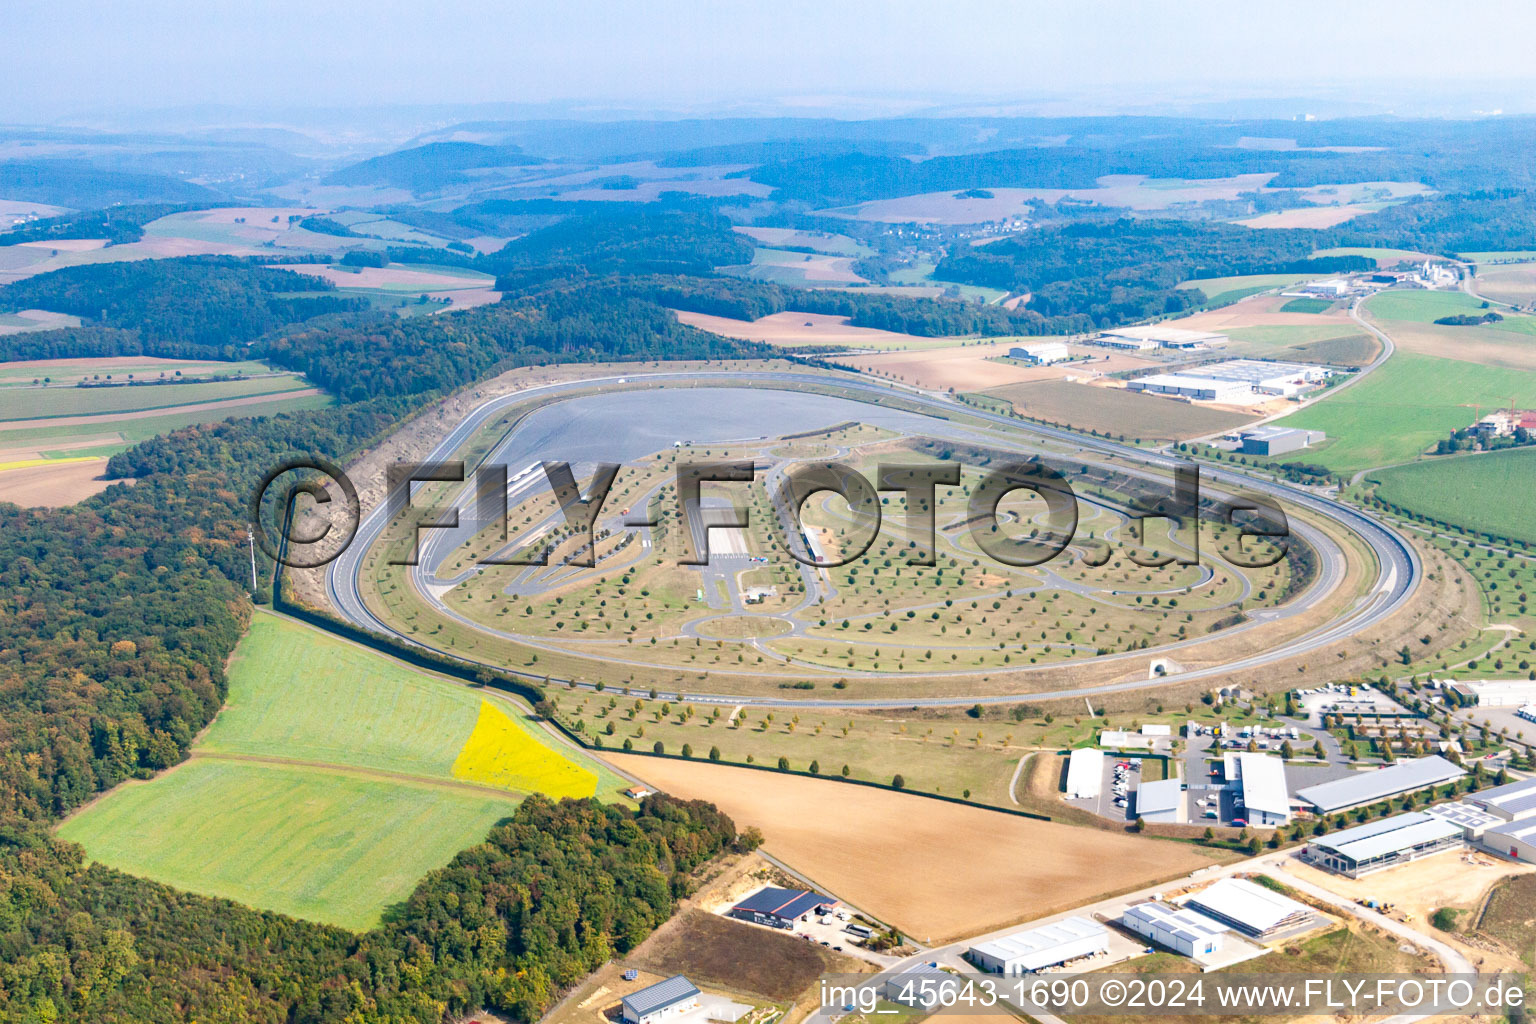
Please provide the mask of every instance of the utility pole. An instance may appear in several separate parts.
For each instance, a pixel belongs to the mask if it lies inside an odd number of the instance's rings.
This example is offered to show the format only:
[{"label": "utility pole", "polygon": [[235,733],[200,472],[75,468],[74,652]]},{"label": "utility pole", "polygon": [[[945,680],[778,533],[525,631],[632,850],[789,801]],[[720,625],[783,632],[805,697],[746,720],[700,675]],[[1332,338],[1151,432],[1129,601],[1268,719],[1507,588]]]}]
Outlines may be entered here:
[{"label": "utility pole", "polygon": [[254,598],[257,593],[256,561],[254,555],[254,540],[252,528],[248,525],[247,530],[247,537],[250,556],[251,584],[251,593]]}]

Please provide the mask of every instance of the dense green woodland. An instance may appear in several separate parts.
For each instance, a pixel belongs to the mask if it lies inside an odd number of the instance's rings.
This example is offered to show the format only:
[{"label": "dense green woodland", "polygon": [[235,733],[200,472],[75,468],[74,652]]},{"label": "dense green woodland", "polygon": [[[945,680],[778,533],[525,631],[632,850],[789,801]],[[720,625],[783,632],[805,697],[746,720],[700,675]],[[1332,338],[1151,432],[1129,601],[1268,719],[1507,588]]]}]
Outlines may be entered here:
[{"label": "dense green woodland", "polygon": [[1255,230],[1242,226],[1203,222],[1123,219],[1112,222],[1039,229],[981,246],[959,248],[937,265],[936,278],[1031,293],[1028,308],[1046,318],[1086,316],[1094,327],[1107,327],[1149,317],[1180,312],[1204,301],[1198,293],[1175,286],[1189,278],[1285,272],[1326,274],[1375,268],[1375,261],[1361,257],[1310,258],[1319,241],[1318,232],[1298,230]]},{"label": "dense green woodland", "polygon": [[288,270],[270,269],[229,257],[197,257],[171,260],[147,260],[77,266],[31,277],[0,287],[0,310],[36,308],[71,314],[100,325],[138,332],[149,355],[230,359],[246,343],[281,326],[326,314],[366,309],[367,301],[323,294],[336,290],[329,281]]},{"label": "dense green woodland", "polygon": [[[314,452],[340,460],[395,429],[399,422],[444,392],[508,366],[584,359],[741,357],[765,350],[683,327],[660,307],[597,281],[545,286],[493,306],[419,320],[339,312],[296,323],[274,314],[270,332],[232,350],[218,338],[227,314],[220,303],[195,301],[200,286],[240,308],[268,311],[287,274],[224,261],[182,260],[72,269],[29,283],[128,325],[14,336],[0,353],[118,354],[132,349],[257,356],[304,371],[343,400],[333,408],[186,428],[113,457],[108,473],[133,479],[67,510],[0,508],[0,1022],[70,1019],[101,1021],[437,1021],[487,1002],[525,1020],[536,1017],[551,996],[665,918],[688,870],[735,839],[731,824],[708,807],[652,802],[638,820],[624,810],[530,801],[507,828],[427,880],[385,928],[361,937],[168,890],[154,883],[79,863],[78,852],[48,838],[49,825],[107,787],[175,764],[227,693],[223,666],[248,621],[245,503],[258,476],[279,458]],[[166,314],[171,297],[189,298],[187,307]]]}]

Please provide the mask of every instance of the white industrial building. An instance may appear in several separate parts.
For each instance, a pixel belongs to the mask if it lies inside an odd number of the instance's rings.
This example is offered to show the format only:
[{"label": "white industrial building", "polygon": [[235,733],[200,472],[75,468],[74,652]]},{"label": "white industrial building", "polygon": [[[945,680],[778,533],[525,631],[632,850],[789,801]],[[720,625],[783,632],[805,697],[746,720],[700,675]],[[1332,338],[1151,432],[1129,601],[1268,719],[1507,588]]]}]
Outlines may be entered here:
[{"label": "white industrial building", "polygon": [[1198,401],[1208,401],[1228,403],[1239,403],[1250,399],[1254,396],[1253,388],[1245,382],[1221,381],[1185,373],[1173,374],[1155,374],[1128,381],[1126,387],[1131,390],[1152,394],[1182,397]]},{"label": "white industrial building", "polygon": [[1102,331],[1097,343],[1111,347],[1137,350],[1163,347],[1178,349],[1213,347],[1227,344],[1230,339],[1226,334],[1188,330],[1157,325],[1149,325]]},{"label": "white industrial building", "polygon": [[1270,424],[1239,432],[1239,452],[1266,456],[1282,454],[1303,449],[1326,439],[1325,431],[1280,427]]},{"label": "white industrial building", "polygon": [[677,975],[631,993],[621,999],[621,1014],[624,1024],[654,1024],[680,1016],[697,1008],[699,1004],[700,990],[682,975]]},{"label": "white industrial building", "polygon": [[1480,808],[1504,821],[1519,821],[1536,817],[1536,778],[1520,780],[1480,792],[1468,794],[1463,801]]},{"label": "white industrial building", "polygon": [[1354,773],[1349,776],[1298,790],[1297,798],[1314,807],[1319,814],[1328,814],[1348,810],[1457,780],[1467,774],[1460,767],[1438,755],[1404,761],[1377,769]]},{"label": "white industrial building", "polygon": [[1438,804],[1426,809],[1427,813],[1452,823],[1462,830],[1463,838],[1470,842],[1480,840],[1484,832],[1488,829],[1505,823],[1506,819],[1497,816],[1480,807],[1465,801]]},{"label": "white industrial building", "polygon": [[1148,902],[1129,907],[1121,918],[1121,924],[1136,934],[1187,957],[1198,957],[1211,954],[1221,949],[1224,934],[1230,931],[1227,927],[1197,912],[1156,902]]},{"label": "white industrial building", "polygon": [[1183,823],[1187,821],[1187,804],[1181,779],[1174,778],[1140,784],[1136,790],[1136,817],[1151,823]]},{"label": "white industrial building", "polygon": [[1010,347],[1009,358],[1020,360],[1036,365],[1046,365],[1067,360],[1071,356],[1065,343],[1058,342],[1042,342]]},{"label": "white industrial building", "polygon": [[1292,817],[1284,761],[1280,758],[1259,753],[1241,752],[1230,752],[1223,755],[1224,773],[1229,786],[1235,784],[1237,788],[1238,817],[1244,818],[1250,825],[1263,827],[1288,826]]},{"label": "white industrial building", "polygon": [[1410,812],[1357,826],[1311,840],[1306,847],[1306,859],[1321,867],[1354,878],[1464,846],[1463,827],[1445,817],[1422,812]]},{"label": "white industrial building", "polygon": [[1109,933],[1104,926],[1085,917],[1075,916],[1044,926],[975,945],[967,951],[970,959],[980,970],[1008,975],[1017,975],[1037,971],[1109,951]]},{"label": "white industrial building", "polygon": [[1511,822],[1487,830],[1483,836],[1483,845],[1491,851],[1530,863],[1536,863],[1536,820],[1524,819]]},{"label": "white industrial building", "polygon": [[1302,924],[1310,918],[1310,911],[1306,906],[1279,893],[1244,879],[1228,877],[1187,898],[1186,906],[1248,935],[1263,938]]},{"label": "white industrial building", "polygon": [[1104,753],[1096,748],[1080,748],[1072,751],[1069,757],[1067,777],[1067,796],[1071,799],[1096,799],[1102,791],[1104,768]]},{"label": "white industrial building", "polygon": [[1536,681],[1522,680],[1468,680],[1464,681],[1444,681],[1442,685],[1454,691],[1477,706],[1486,707],[1519,707],[1536,702]]},{"label": "white industrial building", "polygon": [[881,986],[881,995],[889,1001],[917,1009],[933,1010],[945,999],[946,993],[943,983],[948,982],[952,987],[949,996],[960,987],[962,980],[957,975],[944,971],[933,961],[923,961],[914,964],[887,979]]}]

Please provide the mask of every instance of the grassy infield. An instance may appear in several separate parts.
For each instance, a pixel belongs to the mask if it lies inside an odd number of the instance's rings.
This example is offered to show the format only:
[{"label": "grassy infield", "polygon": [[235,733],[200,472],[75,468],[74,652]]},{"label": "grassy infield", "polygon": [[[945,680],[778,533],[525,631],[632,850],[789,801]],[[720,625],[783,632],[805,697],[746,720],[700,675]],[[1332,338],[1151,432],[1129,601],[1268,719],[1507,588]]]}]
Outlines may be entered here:
[{"label": "grassy infield", "polygon": [[123,784],[63,824],[60,835],[83,845],[93,859],[176,886],[355,929],[371,927],[387,906],[405,897],[421,876],[483,837],[528,792],[613,798],[621,780],[592,761],[562,752],[541,733],[506,714],[512,706],[274,616],[258,616],[231,665],[228,705],[195,748],[192,760],[148,782]]}]

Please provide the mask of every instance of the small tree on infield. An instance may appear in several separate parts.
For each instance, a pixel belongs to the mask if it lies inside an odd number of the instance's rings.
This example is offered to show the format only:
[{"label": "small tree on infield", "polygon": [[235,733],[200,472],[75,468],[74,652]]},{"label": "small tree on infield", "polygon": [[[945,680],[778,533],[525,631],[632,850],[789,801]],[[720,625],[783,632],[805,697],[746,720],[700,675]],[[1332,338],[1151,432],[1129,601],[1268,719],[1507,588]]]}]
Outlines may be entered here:
[{"label": "small tree on infield", "polygon": [[712,746],[708,755],[710,761],[715,762],[719,762],[721,759],[721,753],[718,746]]},{"label": "small tree on infield", "polygon": [[779,771],[787,771],[791,768],[788,759],[784,756],[779,756],[777,766]]},{"label": "small tree on infield", "polygon": [[813,760],[808,767],[811,774],[819,774],[820,770],[818,760]]},{"label": "small tree on infield", "polygon": [[663,741],[658,740],[654,743],[653,750],[655,754],[665,754],[665,747]]},{"label": "small tree on infield", "polygon": [[891,784],[893,789],[903,789],[905,785],[904,777],[899,773],[894,775]]}]

